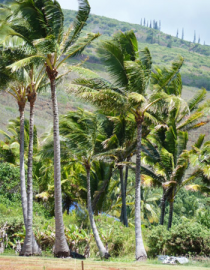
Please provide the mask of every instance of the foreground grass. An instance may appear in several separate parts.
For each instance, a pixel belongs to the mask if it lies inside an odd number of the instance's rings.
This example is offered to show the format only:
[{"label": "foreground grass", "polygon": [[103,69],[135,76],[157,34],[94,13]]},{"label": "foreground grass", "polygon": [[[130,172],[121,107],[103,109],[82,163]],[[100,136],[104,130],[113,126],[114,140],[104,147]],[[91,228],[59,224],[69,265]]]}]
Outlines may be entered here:
[{"label": "foreground grass", "polygon": [[[66,270],[64,269],[73,270],[82,270],[82,261],[73,259],[57,259],[53,258],[33,257],[28,257],[10,256],[0,255],[0,270],[27,270],[31,269],[36,270]],[[135,270],[139,269],[144,270],[153,270],[157,269],[170,270],[170,269],[177,270],[185,270],[183,269],[190,270],[188,269],[199,270],[210,269],[210,265],[196,266],[197,263],[191,263],[185,266],[175,265],[164,265],[160,264],[157,260],[149,260],[146,262],[142,262],[140,263],[134,262],[129,259],[125,259],[125,261],[117,261],[121,259],[109,261],[96,261],[92,259],[88,259],[83,261],[84,265],[84,270],[106,270],[104,269],[111,270]]]}]

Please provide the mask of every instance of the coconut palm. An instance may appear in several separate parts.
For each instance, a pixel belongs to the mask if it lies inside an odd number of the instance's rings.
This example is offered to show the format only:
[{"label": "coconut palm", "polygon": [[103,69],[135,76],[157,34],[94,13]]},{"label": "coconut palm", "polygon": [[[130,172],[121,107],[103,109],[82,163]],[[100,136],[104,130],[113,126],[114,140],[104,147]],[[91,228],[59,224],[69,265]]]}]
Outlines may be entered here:
[{"label": "coconut palm", "polygon": [[[143,163],[148,166],[143,168],[143,182],[147,185],[162,185],[164,200],[169,200],[169,212],[168,229],[170,229],[172,224],[174,200],[179,190],[185,186],[189,189],[195,185],[189,185],[189,183],[199,178],[206,179],[200,168],[196,169],[194,172],[191,168],[190,176],[187,175],[187,171],[190,166],[190,160],[194,160],[198,159],[197,151],[199,151],[203,143],[204,136],[200,135],[196,143],[193,145],[192,150],[187,150],[188,132],[179,130],[172,126],[169,127],[165,126],[160,126],[150,133],[144,143],[146,150],[143,155]],[[163,223],[165,212],[162,207],[161,212],[161,220]]]},{"label": "coconut palm", "polygon": [[[204,88],[200,90],[190,99],[186,103],[182,98],[182,79],[179,71],[183,64],[184,60],[181,56],[178,61],[173,62],[170,69],[156,67],[154,72],[152,72],[152,84],[153,88],[157,91],[163,91],[166,93],[175,97],[169,106],[163,106],[157,110],[155,115],[158,120],[162,123],[168,126],[175,125],[178,130],[187,131],[193,130],[198,128],[206,124],[208,120],[204,118],[209,112],[210,101],[208,100],[203,103],[205,99],[207,92]],[[163,188],[163,195],[161,201],[161,209],[160,224],[163,225],[165,212],[165,204],[166,200],[165,191]],[[161,102],[158,104],[161,106]],[[158,181],[155,183],[158,184]],[[153,154],[155,155],[155,151]]]},{"label": "coconut palm", "polygon": [[64,136],[66,145],[68,145],[67,149],[72,149],[72,157],[82,163],[86,171],[87,177],[87,196],[88,210],[90,222],[94,237],[100,253],[102,257],[108,258],[110,256],[108,253],[101,240],[94,220],[91,199],[91,194],[90,175],[93,162],[102,149],[102,145],[101,144],[104,138],[102,127],[100,122],[96,115],[90,112],[79,110],[76,112],[70,112],[62,118],[60,125],[60,131],[62,136]]},{"label": "coconut palm", "polygon": [[69,249],[65,239],[62,215],[61,185],[60,158],[59,124],[58,113],[58,108],[56,94],[56,79],[58,76],[58,69],[65,63],[67,59],[81,53],[87,45],[100,35],[98,34],[89,33],[85,36],[80,37],[80,33],[85,25],[89,15],[90,7],[87,0],[79,0],[79,10],[75,20],[65,34],[64,32],[63,15],[59,2],[50,0],[48,1],[31,1],[25,0],[18,3],[17,7],[15,11],[16,17],[21,16],[29,26],[30,31],[29,36],[24,36],[22,29],[17,27],[13,28],[18,34],[12,32],[12,36],[17,36],[25,42],[32,52],[31,56],[27,57],[22,60],[16,62],[10,66],[13,72],[24,66],[33,63],[39,62],[45,64],[46,72],[50,81],[53,109],[54,142],[54,171],[55,193],[55,210],[56,232],[55,245],[54,252],[55,256],[69,256]]},{"label": "coconut palm", "polygon": [[[34,136],[33,131],[34,126],[33,121],[33,107],[32,103],[34,103],[34,99],[32,100],[31,89],[36,89],[39,85],[41,81],[38,76],[38,82],[35,87],[34,79],[30,78],[28,72],[24,69],[18,71],[15,75],[10,74],[10,80],[15,80],[8,85],[8,93],[12,95],[16,100],[18,104],[20,113],[20,134],[19,138],[20,146],[20,169],[21,191],[22,205],[23,211],[24,221],[26,228],[26,239],[28,239],[27,234],[29,227],[31,234],[30,238],[31,240],[29,245],[28,243],[28,248],[30,245],[31,252],[25,250],[25,246],[22,247],[21,254],[40,254],[40,251],[32,233],[32,199],[33,194],[32,189],[32,167],[33,145],[33,140]],[[24,139],[24,112],[27,99],[30,101],[30,112],[29,135],[28,141],[29,145],[28,150],[29,151],[28,156],[28,182],[27,189],[28,199],[26,196],[25,176],[24,159],[24,147],[26,143]],[[34,97],[35,96],[33,92]]]},{"label": "coconut palm", "polygon": [[210,141],[204,142],[204,134],[203,136],[201,135],[199,140],[195,146],[194,148],[193,146],[190,152],[190,163],[192,167],[194,169],[188,181],[192,181],[196,183],[194,183],[189,185],[187,187],[188,190],[197,191],[198,191],[209,194],[210,190]]},{"label": "coconut palm", "polygon": [[136,138],[137,143],[136,150],[136,180],[135,211],[135,220],[136,242],[136,260],[143,260],[147,258],[146,252],[144,248],[141,231],[140,206],[140,185],[141,163],[141,149],[142,127],[145,120],[157,123],[156,119],[149,113],[150,107],[159,101],[166,94],[159,93],[150,96],[145,93],[150,80],[152,62],[150,53],[147,48],[139,52],[138,49],[138,43],[133,31],[130,31],[125,33],[117,33],[112,40],[103,42],[99,50],[110,74],[113,83],[110,83],[98,78],[94,79],[78,79],[74,82],[78,85],[78,92],[80,97],[90,101],[106,111],[118,111],[119,115],[122,111],[132,114],[135,120],[137,137]]}]

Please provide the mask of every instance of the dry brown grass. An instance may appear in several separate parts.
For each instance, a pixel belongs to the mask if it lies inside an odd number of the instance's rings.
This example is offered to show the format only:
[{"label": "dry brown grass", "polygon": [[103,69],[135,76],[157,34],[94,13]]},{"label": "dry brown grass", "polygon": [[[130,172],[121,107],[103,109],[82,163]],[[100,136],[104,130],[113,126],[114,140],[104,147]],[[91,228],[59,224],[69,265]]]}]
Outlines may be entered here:
[{"label": "dry brown grass", "polygon": [[[41,258],[39,257],[24,257],[12,256],[14,257],[6,256],[0,256],[0,270],[68,270],[82,270],[82,265],[80,260],[68,259]],[[153,265],[145,262],[139,263],[134,263],[136,262],[131,263],[109,262],[98,261],[86,260],[84,263],[84,270],[135,270],[139,269],[144,270],[153,270],[157,269],[168,270],[185,270],[183,269],[203,270],[203,267],[191,267],[175,265],[169,266],[171,265],[161,265],[155,264]],[[210,269],[209,267],[204,269]]]}]

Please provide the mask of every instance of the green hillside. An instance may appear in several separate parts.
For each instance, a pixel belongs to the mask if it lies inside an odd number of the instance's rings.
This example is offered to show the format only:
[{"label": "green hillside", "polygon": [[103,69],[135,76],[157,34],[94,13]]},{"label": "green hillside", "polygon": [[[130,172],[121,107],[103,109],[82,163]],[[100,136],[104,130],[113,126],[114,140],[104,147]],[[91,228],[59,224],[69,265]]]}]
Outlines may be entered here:
[{"label": "green hillside", "polygon": [[[101,63],[96,51],[97,45],[101,40],[109,38],[117,30],[127,31],[126,30],[134,29],[136,35],[140,43],[140,49],[146,46],[150,49],[152,56],[154,65],[168,66],[181,54],[185,59],[185,63],[182,69],[182,73],[184,84],[184,98],[188,98],[200,88],[205,87],[210,91],[210,58],[206,57],[210,54],[210,46],[205,46],[191,43],[165,34],[159,31],[138,25],[122,22],[117,20],[95,15],[90,15],[87,26],[85,28],[86,31],[100,32],[102,34],[100,38],[86,49],[80,58],[76,58],[72,61],[76,62],[89,56],[89,60],[83,65],[101,74],[102,76],[107,77],[106,71],[104,67]],[[36,104],[36,110],[35,123],[39,131],[39,136],[52,124],[52,112],[50,98],[50,93],[47,92],[38,96]],[[73,96],[68,95],[64,90],[69,82],[74,76],[72,73],[58,88],[58,97],[60,113],[64,113],[68,110],[79,107],[89,108],[89,105],[84,104]],[[9,119],[13,119],[19,116],[18,108],[12,97],[5,93],[1,93],[0,100],[1,111],[0,122],[0,127],[5,130]],[[69,10],[64,10],[65,20],[65,25],[66,29],[71,23],[77,12]],[[207,133],[209,128],[208,128],[207,126],[198,131]],[[30,110],[26,107],[26,116],[27,118]],[[168,46],[169,41],[172,41],[170,49]],[[152,33],[153,40],[150,39]],[[71,65],[72,60],[69,62]]]},{"label": "green hillside", "polygon": [[[140,49],[146,46],[150,49],[152,56],[154,65],[170,65],[170,62],[177,58],[180,55],[185,58],[185,63],[182,69],[183,82],[186,85],[199,88],[204,87],[208,90],[210,90],[210,58],[206,57],[210,55],[210,46],[197,44],[183,40],[153,29],[139,25],[120,21],[101,16],[91,15],[85,28],[86,31],[98,32],[102,34],[98,41],[85,50],[83,57],[89,56],[89,63],[96,63],[100,64],[100,61],[96,53],[96,48],[99,41],[109,37],[118,30],[125,31],[133,29],[139,41]],[[65,27],[68,27],[75,17],[76,13],[75,11],[68,10],[64,10],[65,20]],[[103,67],[93,65],[98,69],[103,70]],[[91,65],[88,66],[92,69]]]}]

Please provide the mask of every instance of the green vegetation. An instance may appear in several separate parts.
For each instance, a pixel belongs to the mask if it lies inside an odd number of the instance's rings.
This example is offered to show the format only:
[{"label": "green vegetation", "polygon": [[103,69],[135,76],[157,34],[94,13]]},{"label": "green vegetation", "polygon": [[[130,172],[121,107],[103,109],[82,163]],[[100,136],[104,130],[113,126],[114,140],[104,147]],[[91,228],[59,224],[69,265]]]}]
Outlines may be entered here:
[{"label": "green vegetation", "polygon": [[[10,253],[16,252],[23,256],[41,255],[41,251],[46,255],[60,257],[107,259],[131,262],[134,258],[138,261],[144,261],[159,254],[192,256],[201,261],[200,266],[208,266],[210,249],[210,202],[209,198],[210,186],[210,142],[202,132],[209,122],[210,102],[207,91],[203,88],[198,91],[187,86],[183,92],[183,84],[192,85],[191,79],[208,88],[208,72],[202,73],[200,64],[208,66],[205,54],[207,49],[199,45],[191,44],[164,34],[159,31],[136,25],[132,31],[130,24],[121,23],[123,32],[112,33],[118,26],[118,21],[89,15],[90,7],[87,0],[80,0],[78,13],[65,11],[65,22],[60,6],[56,1],[22,0],[10,9],[3,7],[0,11],[0,67],[2,98],[1,102],[5,105],[3,113],[9,113],[10,119],[8,126],[4,118],[4,126],[1,131],[0,155],[0,247]],[[36,97],[40,97],[38,129],[33,123]],[[144,265],[146,269],[150,267],[150,263],[159,265],[159,261],[153,260]],[[39,130],[49,126],[48,131],[40,137]],[[38,93],[50,86],[51,98],[48,92]],[[96,32],[103,28],[104,35],[100,37]],[[25,112],[25,105],[30,102],[30,110]],[[58,103],[62,106],[60,118],[58,112]],[[8,102],[8,92],[15,101]],[[182,99],[186,93],[190,93],[190,98]],[[49,101],[50,97],[52,101],[52,114]],[[20,116],[14,115],[18,108]],[[88,54],[89,61],[83,61]],[[67,31],[70,21],[72,26]],[[29,7],[31,12],[27,13]]]}]

